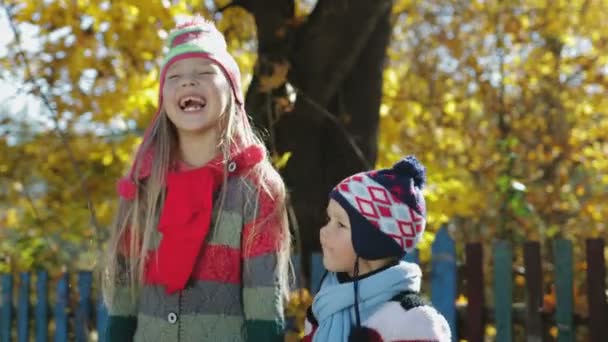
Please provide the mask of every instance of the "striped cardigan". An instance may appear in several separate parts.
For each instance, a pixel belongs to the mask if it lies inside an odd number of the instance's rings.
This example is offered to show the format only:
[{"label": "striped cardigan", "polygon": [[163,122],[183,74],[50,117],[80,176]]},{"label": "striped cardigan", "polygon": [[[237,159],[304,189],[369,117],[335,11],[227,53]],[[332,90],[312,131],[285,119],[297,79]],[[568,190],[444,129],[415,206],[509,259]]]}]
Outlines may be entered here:
[{"label": "striped cardigan", "polygon": [[[282,217],[268,219],[270,213],[275,212],[277,203],[257,187],[255,181],[249,177],[238,175],[229,176],[226,186],[226,199],[221,211],[216,200],[214,204],[211,227],[195,264],[191,278],[184,289],[168,295],[162,285],[145,284],[138,295],[139,301],[134,305],[129,304],[128,288],[118,286],[110,307],[110,317],[107,333],[109,341],[178,341],[182,342],[199,341],[279,341],[283,339],[283,305],[277,280],[277,238],[281,232]],[[157,248],[162,238],[157,230],[153,248]],[[220,224],[216,227],[215,221],[221,216]],[[256,234],[251,235],[254,225]]]}]

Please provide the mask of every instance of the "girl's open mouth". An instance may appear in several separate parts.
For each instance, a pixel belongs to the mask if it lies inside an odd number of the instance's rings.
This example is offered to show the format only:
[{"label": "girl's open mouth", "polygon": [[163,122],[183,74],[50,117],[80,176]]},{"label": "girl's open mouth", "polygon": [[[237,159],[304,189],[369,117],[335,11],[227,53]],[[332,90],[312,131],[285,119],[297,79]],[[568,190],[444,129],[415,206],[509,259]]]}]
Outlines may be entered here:
[{"label": "girl's open mouth", "polygon": [[197,111],[205,107],[206,103],[205,99],[201,97],[188,95],[184,97],[179,100],[179,108],[185,112],[192,112]]}]

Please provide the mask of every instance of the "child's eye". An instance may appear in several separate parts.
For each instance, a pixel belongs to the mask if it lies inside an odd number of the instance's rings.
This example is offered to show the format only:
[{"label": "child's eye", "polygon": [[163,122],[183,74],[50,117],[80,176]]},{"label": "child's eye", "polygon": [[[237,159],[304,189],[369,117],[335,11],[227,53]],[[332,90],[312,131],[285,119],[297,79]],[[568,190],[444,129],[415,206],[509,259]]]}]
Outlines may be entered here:
[{"label": "child's eye", "polygon": [[200,74],[198,75],[210,75],[215,73],[212,71],[203,71],[198,73]]},{"label": "child's eye", "polygon": [[176,79],[180,76],[178,75],[172,75],[168,76],[168,79],[173,80],[171,79]]}]

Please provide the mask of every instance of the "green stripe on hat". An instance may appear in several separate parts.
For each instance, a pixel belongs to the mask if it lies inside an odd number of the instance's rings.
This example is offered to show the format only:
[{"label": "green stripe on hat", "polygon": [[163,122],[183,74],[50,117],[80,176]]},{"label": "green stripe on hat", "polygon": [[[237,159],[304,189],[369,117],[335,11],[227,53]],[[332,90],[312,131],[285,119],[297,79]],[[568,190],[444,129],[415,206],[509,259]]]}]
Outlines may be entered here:
[{"label": "green stripe on hat", "polygon": [[220,54],[226,52],[225,48],[221,41],[213,39],[201,39],[199,40],[195,40],[183,43],[169,50],[168,54],[165,57],[161,66],[163,67],[172,59],[179,55],[189,53],[199,53]]},{"label": "green stripe on hat", "polygon": [[188,42],[180,45],[170,50],[168,54],[165,57],[163,61],[162,66],[163,67],[172,59],[179,55],[190,53],[211,53],[210,49],[205,49],[201,44],[197,44],[192,42]]}]

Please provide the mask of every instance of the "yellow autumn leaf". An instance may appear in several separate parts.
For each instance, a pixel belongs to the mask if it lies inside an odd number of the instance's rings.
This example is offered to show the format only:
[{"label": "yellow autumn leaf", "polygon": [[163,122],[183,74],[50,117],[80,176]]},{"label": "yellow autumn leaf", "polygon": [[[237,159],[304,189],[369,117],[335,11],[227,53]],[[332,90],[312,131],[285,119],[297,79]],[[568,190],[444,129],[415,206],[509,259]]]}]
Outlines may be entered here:
[{"label": "yellow autumn leaf", "polygon": [[18,213],[16,208],[10,208],[6,211],[6,215],[5,222],[7,228],[18,226],[19,222],[19,218]]},{"label": "yellow autumn leaf", "polygon": [[272,159],[273,165],[279,170],[284,168],[287,164],[292,154],[291,152],[286,152],[281,155],[274,155]]},{"label": "yellow autumn leaf", "polygon": [[112,153],[108,153],[104,155],[102,159],[102,164],[105,166],[111,165],[114,160],[114,157]]}]

